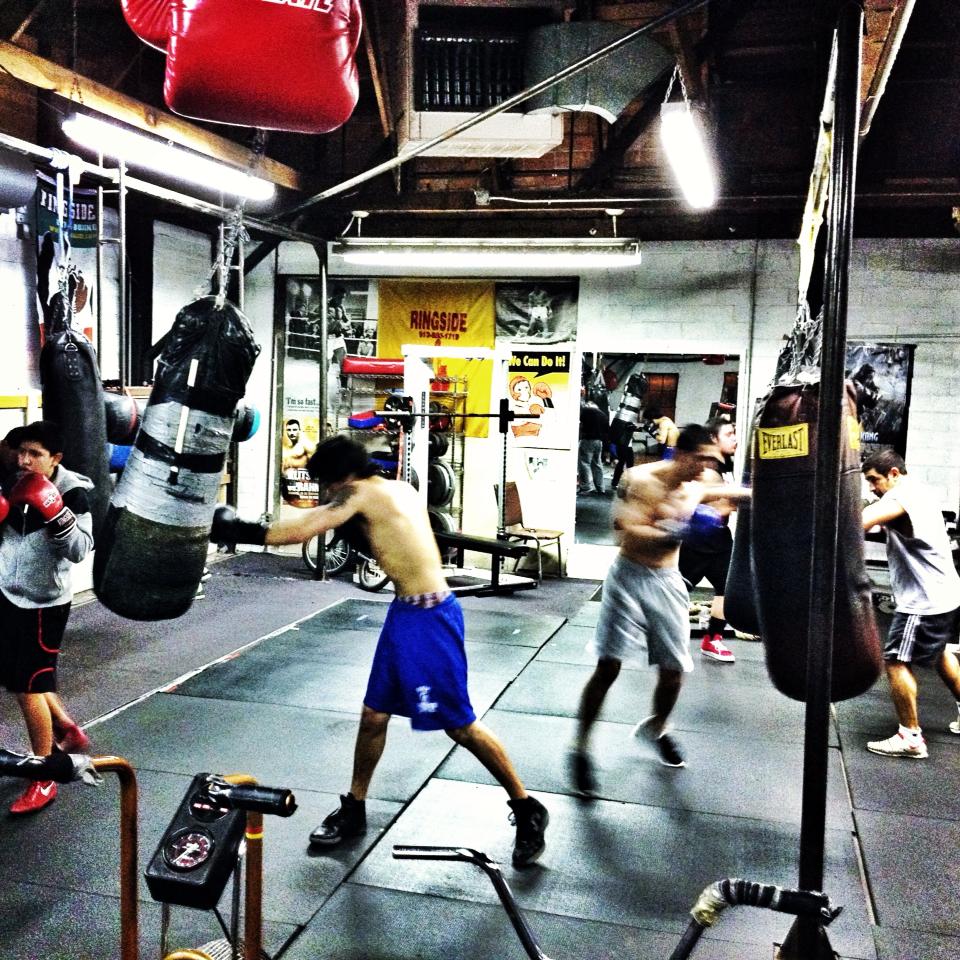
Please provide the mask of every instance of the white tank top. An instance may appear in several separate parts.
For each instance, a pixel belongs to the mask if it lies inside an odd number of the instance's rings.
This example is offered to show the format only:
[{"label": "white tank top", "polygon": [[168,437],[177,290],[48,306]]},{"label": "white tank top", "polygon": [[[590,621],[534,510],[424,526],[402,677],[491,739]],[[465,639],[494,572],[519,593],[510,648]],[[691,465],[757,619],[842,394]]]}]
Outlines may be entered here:
[{"label": "white tank top", "polygon": [[930,496],[915,486],[909,477],[905,476],[881,498],[881,502],[897,502],[907,513],[885,527],[887,538],[887,554],[892,588],[898,612],[927,615],[949,612],[960,607],[960,579],[953,563],[950,543],[940,509]]}]

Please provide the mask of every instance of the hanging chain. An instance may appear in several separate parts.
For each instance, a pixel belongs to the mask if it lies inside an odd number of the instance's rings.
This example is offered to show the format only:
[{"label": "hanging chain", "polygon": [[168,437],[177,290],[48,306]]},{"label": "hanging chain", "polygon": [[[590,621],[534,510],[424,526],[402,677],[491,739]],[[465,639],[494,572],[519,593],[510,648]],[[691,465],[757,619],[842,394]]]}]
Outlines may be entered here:
[{"label": "hanging chain", "polygon": [[[221,309],[226,301],[228,283],[227,279],[232,263],[237,244],[249,242],[250,237],[244,226],[244,210],[248,197],[241,196],[233,208],[226,216],[223,227],[223,239],[219,247],[218,255],[204,283],[194,291],[197,298],[206,294],[205,288],[209,289],[214,277],[218,277],[218,290],[215,303],[216,309]],[[267,137],[266,131],[259,128],[254,131],[250,160],[247,171],[248,175],[254,175],[258,170],[264,157]]]},{"label": "hanging chain", "polygon": [[77,70],[78,66],[79,35],[78,16],[78,6],[79,0],[72,0],[72,60],[71,64],[72,74],[72,81],[70,95],[70,99],[72,102],[75,98],[82,106],[83,102],[83,97]]},{"label": "hanging chain", "polygon": [[672,73],[663,102],[665,104],[669,102],[675,83],[679,81],[680,88],[683,101],[689,106],[689,99],[679,64],[676,64]]}]

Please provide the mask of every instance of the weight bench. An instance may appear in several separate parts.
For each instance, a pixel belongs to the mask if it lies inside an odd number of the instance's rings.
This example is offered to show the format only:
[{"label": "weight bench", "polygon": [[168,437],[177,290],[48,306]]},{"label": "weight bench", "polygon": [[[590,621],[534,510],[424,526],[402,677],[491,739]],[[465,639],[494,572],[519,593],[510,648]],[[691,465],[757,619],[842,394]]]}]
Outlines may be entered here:
[{"label": "weight bench", "polygon": [[[454,550],[454,563],[458,571],[447,577],[453,592],[459,595],[492,595],[510,593],[522,589],[531,589],[537,587],[537,580],[501,572],[501,558],[508,557],[517,561],[527,553],[528,545],[497,538],[483,537],[455,532],[435,531],[435,538],[442,553]],[[464,567],[464,555],[467,550],[491,555],[492,561],[490,571],[482,571]]]}]

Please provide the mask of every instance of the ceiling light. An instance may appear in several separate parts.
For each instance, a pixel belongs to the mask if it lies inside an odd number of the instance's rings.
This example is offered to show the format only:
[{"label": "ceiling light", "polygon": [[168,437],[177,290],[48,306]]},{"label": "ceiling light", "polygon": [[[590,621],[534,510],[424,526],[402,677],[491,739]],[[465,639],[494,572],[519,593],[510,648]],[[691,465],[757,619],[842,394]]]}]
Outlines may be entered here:
[{"label": "ceiling light", "polygon": [[76,114],[63,121],[62,128],[72,140],[108,156],[118,158],[133,166],[140,166],[229,195],[262,201],[272,199],[275,189],[274,184],[264,179],[252,176],[244,171],[172,146],[166,143],[87,115]]},{"label": "ceiling light", "polygon": [[577,271],[637,266],[642,262],[639,241],[614,238],[603,239],[587,238],[558,239],[554,238],[395,238],[343,237],[331,244],[330,256],[354,265],[460,269],[468,271],[479,268],[529,268],[542,267]]},{"label": "ceiling light", "polygon": [[661,107],[661,135],[667,157],[686,200],[694,209],[704,209],[714,206],[717,196],[716,181],[698,125],[686,102],[666,103]]}]

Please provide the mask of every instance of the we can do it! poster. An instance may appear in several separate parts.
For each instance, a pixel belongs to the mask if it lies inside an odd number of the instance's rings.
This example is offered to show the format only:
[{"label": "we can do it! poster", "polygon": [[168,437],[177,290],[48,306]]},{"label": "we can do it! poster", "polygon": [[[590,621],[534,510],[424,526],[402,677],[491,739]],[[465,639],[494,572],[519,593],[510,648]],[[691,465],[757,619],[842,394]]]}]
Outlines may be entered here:
[{"label": "we can do it! poster", "polygon": [[513,351],[508,366],[507,394],[511,411],[517,416],[510,424],[514,445],[568,450],[570,444],[570,416],[579,416],[579,408],[573,409],[570,394],[570,352],[543,351],[534,349]]}]

